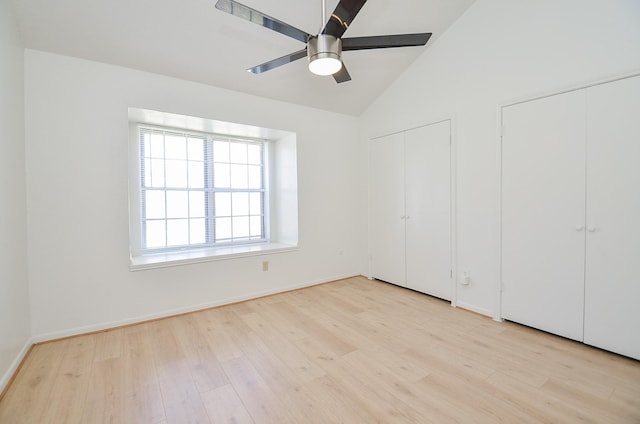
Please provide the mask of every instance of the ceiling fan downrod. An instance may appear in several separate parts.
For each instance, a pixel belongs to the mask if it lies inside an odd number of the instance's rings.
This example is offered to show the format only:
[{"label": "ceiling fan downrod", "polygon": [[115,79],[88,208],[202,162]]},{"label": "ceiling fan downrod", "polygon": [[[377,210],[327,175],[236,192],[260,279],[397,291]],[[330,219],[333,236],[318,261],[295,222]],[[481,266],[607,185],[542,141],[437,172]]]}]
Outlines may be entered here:
[{"label": "ceiling fan downrod", "polygon": [[342,44],[341,39],[331,35],[322,33],[325,24],[326,6],[326,0],[322,0],[322,25],[318,35],[310,37],[307,46],[307,52],[309,63],[308,67],[311,72],[317,75],[326,76],[334,74],[342,68],[342,61],[341,57],[342,49]]}]

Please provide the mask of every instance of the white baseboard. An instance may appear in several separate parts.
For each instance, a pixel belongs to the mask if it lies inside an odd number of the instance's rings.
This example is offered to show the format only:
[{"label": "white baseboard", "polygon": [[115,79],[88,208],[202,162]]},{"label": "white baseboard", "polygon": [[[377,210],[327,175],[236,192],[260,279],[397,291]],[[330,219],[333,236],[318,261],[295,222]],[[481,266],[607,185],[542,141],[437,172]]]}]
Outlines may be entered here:
[{"label": "white baseboard", "polygon": [[315,280],[280,288],[250,293],[243,295],[219,300],[212,302],[208,302],[164,311],[152,314],[129,318],[117,321],[107,322],[37,335],[31,338],[32,343],[40,343],[68,337],[80,335],[139,323],[206,309],[258,298],[266,296],[321,284],[333,281],[359,276],[361,274],[348,274],[319,280]]},{"label": "white baseboard", "polygon": [[0,380],[0,394],[2,394],[5,390],[15,374],[17,372],[20,365],[26,356],[32,346],[36,342],[34,342],[33,338],[29,338],[24,345],[14,360],[4,374]]},{"label": "white baseboard", "polygon": [[494,318],[493,313],[493,311],[486,309],[478,307],[474,305],[463,302],[458,301],[456,304],[456,308],[457,307],[477,313],[481,315],[483,315],[493,319]]}]

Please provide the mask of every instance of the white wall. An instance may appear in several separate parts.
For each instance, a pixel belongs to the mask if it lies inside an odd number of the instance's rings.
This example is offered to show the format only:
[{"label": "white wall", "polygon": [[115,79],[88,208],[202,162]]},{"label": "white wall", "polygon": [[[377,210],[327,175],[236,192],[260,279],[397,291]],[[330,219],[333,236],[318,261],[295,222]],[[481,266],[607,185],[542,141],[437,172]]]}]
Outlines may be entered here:
[{"label": "white wall", "polygon": [[0,393],[2,391],[19,360],[30,335],[26,235],[25,164],[23,72],[23,48],[21,44],[11,5],[8,0],[0,0],[0,94],[0,154]]},{"label": "white wall", "polygon": [[[359,217],[366,195],[360,191],[360,151],[358,118],[329,113],[148,73],[31,50],[27,50],[25,56],[25,77],[29,272],[31,291],[33,333],[37,339],[48,338],[243,298],[358,274],[362,271],[365,225]],[[127,167],[129,106],[297,132],[299,207],[299,251],[268,255],[269,272],[262,272],[261,263],[266,257],[241,258],[134,272],[129,271]]]},{"label": "white wall", "polygon": [[457,176],[458,276],[467,270],[471,278],[470,286],[458,286],[458,304],[492,316],[498,310],[499,232],[499,212],[498,106],[512,100],[566,88],[640,70],[640,2],[636,0],[555,0],[524,1],[502,0],[477,0],[458,21],[429,48],[361,117],[366,139],[431,122],[444,116],[453,116],[457,149]]}]

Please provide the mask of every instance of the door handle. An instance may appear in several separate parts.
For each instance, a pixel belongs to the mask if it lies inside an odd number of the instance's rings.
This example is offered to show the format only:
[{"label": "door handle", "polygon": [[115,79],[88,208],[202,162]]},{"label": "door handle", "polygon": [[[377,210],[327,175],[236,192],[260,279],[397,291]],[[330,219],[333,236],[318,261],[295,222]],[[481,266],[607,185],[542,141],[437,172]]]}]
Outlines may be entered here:
[{"label": "door handle", "polygon": [[577,225],[575,228],[575,229],[577,232],[581,232],[584,228],[585,227],[581,225]]},{"label": "door handle", "polygon": [[591,233],[593,233],[597,231],[597,227],[589,226],[588,228],[587,226],[587,231]]}]

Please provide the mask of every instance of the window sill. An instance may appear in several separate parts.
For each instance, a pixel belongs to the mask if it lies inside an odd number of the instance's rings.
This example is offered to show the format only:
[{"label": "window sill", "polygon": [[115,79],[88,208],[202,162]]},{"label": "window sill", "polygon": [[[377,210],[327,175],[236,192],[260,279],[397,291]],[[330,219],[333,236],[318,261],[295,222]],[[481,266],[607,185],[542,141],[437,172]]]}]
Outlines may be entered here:
[{"label": "window sill", "polygon": [[267,254],[293,251],[298,249],[297,245],[278,243],[273,242],[260,244],[225,247],[186,251],[166,253],[153,254],[131,257],[130,267],[130,271],[139,271],[149,269],[178,266],[182,265],[243,257],[256,256]]}]

